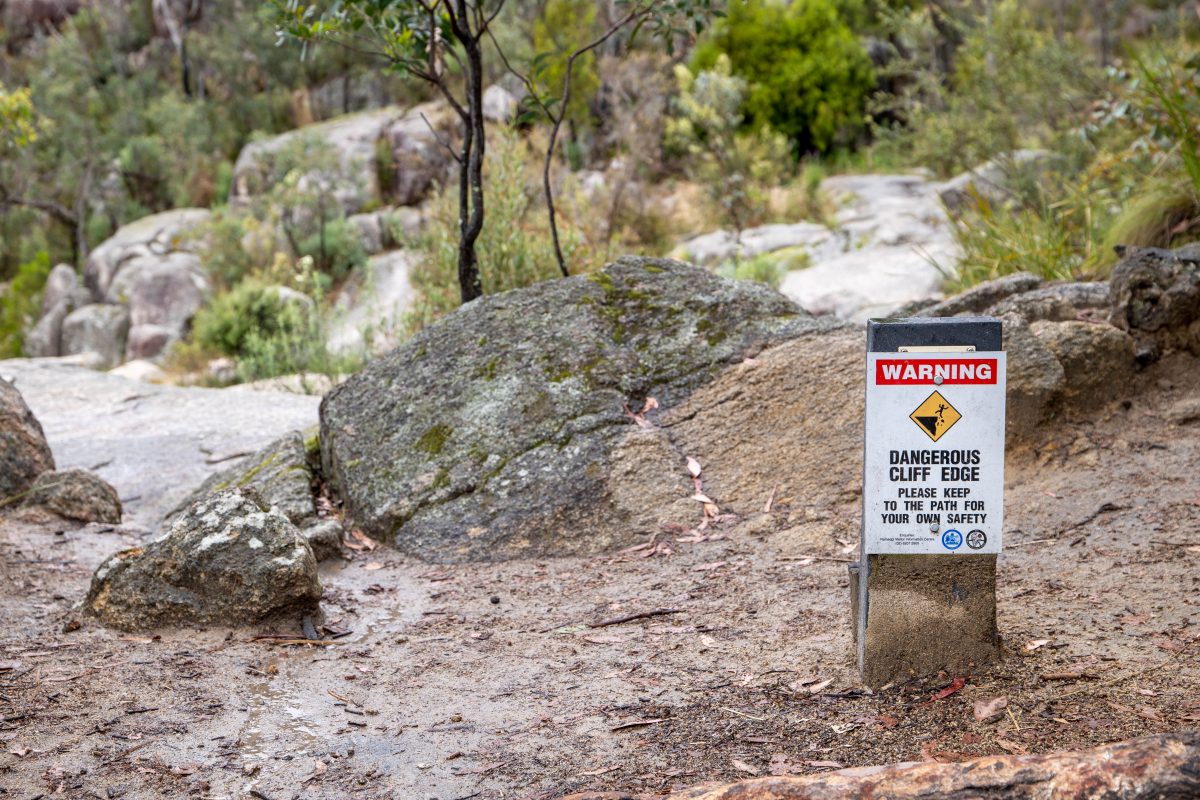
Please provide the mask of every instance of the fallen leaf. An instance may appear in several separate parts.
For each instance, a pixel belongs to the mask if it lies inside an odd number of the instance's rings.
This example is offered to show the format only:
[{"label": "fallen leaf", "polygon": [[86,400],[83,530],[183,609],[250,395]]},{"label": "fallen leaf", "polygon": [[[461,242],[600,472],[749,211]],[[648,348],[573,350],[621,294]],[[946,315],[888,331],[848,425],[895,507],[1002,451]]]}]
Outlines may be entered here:
[{"label": "fallen leaf", "polygon": [[626,641],[622,636],[610,634],[591,634],[579,637],[585,641],[596,644],[619,644]]},{"label": "fallen leaf", "polygon": [[815,695],[821,692],[832,684],[832,679],[827,679],[807,687],[807,691],[811,694]]},{"label": "fallen leaf", "polygon": [[659,408],[659,403],[656,398],[648,396],[640,413],[644,414],[648,412]]},{"label": "fallen leaf", "polygon": [[933,695],[928,702],[930,703],[947,698],[960,691],[964,688],[966,682],[964,678],[960,677],[956,677],[949,685]]},{"label": "fallen leaf", "polygon": [[989,699],[984,699],[976,700],[973,704],[973,711],[975,718],[978,722],[985,722],[1000,716],[1008,704],[1008,699],[1006,695]]},{"label": "fallen leaf", "polygon": [[896,726],[899,721],[896,717],[889,715],[881,715],[875,718],[875,722],[883,729],[889,729]]},{"label": "fallen leaf", "polygon": [[1162,720],[1161,715],[1153,708],[1147,705],[1141,705],[1136,710],[1137,714],[1148,720],[1157,722]]},{"label": "fallen leaf", "polygon": [[715,504],[715,501],[714,501],[706,495],[700,492],[696,492],[690,499],[706,504]]},{"label": "fallen leaf", "polygon": [[196,773],[202,766],[196,762],[187,762],[171,767],[169,771],[172,775],[179,776],[187,776]]},{"label": "fallen leaf", "polygon": [[703,508],[705,516],[711,518],[717,518],[720,514],[720,509],[715,503],[705,503]]},{"label": "fallen leaf", "polygon": [[998,746],[1010,753],[1017,754],[1028,754],[1027,748],[1017,743],[1005,739],[997,738],[995,741]]},{"label": "fallen leaf", "polygon": [[8,751],[9,753],[18,757],[23,757],[32,751],[27,747],[22,748],[15,748]]},{"label": "fallen leaf", "polygon": [[351,529],[344,539],[343,544],[352,550],[359,551],[372,551],[378,547],[378,542],[365,535],[360,529]]},{"label": "fallen leaf", "polygon": [[706,635],[701,635],[700,638],[702,645],[706,648],[712,648],[716,645],[716,641],[713,637]]},{"label": "fallen leaf", "polygon": [[804,762],[807,767],[814,768],[843,769],[843,765],[838,762],[825,760],[827,761],[808,761]]},{"label": "fallen leaf", "polygon": [[621,769],[620,765],[614,765],[612,766],[590,771],[582,772],[579,774],[582,776],[588,776],[588,777],[601,775],[616,771]]},{"label": "fallen leaf", "polygon": [[760,774],[760,770],[756,769],[745,762],[738,759],[731,759],[731,764],[735,769],[748,774],[756,776]]},{"label": "fallen leaf", "polygon": [[714,570],[727,565],[728,561],[718,561],[694,566],[692,571],[704,572]]},{"label": "fallen leaf", "polygon": [[696,459],[689,456],[687,459],[687,469],[692,476],[698,478],[701,474],[701,465]]},{"label": "fallen leaf", "polygon": [[1042,647],[1050,643],[1050,639],[1038,639],[1036,640],[1032,640],[1026,644],[1024,648],[1026,652],[1033,652]]},{"label": "fallen leaf", "polygon": [[376,561],[371,561],[364,565],[364,569],[371,571],[382,569],[384,565],[380,562]]}]

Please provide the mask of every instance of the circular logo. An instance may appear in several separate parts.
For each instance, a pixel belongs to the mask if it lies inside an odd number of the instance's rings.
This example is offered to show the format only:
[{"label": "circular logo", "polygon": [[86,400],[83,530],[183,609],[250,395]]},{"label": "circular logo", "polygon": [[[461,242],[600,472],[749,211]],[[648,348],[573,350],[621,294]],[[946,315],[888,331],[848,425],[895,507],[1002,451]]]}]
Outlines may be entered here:
[{"label": "circular logo", "polygon": [[949,550],[956,550],[963,544],[963,536],[957,529],[949,529],[944,532],[941,539],[943,546]]},{"label": "circular logo", "polygon": [[976,550],[982,549],[987,544],[987,536],[982,530],[974,529],[969,532],[966,537],[966,543],[969,548]]}]

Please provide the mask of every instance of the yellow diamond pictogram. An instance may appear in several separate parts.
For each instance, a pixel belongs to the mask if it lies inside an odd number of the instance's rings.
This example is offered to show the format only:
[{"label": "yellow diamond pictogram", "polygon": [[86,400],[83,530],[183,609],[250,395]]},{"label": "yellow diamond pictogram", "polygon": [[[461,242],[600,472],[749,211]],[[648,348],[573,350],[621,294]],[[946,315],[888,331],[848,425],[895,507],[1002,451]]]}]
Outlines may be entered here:
[{"label": "yellow diamond pictogram", "polygon": [[918,426],[932,441],[936,442],[958,421],[962,418],[960,413],[937,391],[935,391],[913,411],[910,417]]}]

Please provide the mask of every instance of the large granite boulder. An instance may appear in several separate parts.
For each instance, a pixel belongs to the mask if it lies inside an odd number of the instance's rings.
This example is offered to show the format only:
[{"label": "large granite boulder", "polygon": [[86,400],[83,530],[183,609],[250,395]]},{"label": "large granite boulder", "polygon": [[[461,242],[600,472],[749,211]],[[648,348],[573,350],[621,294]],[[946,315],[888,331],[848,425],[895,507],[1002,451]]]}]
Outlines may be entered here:
[{"label": "large granite boulder", "polygon": [[125,630],[141,630],[175,624],[246,625],[279,615],[316,613],[322,592],[312,551],[299,532],[284,515],[268,510],[252,491],[232,489],[213,494],[196,503],[175,520],[168,533],[142,547],[121,551],[106,559],[95,572],[84,608],[106,625]]},{"label": "large granite boulder", "polygon": [[377,142],[390,122],[400,116],[400,111],[393,106],[341,116],[248,144],[240,152],[234,167],[231,203],[242,204],[271,190],[271,162],[274,155],[305,138],[320,142],[334,153],[336,161],[335,174],[321,179],[332,181],[332,193],[346,213],[352,214],[369,205],[377,205],[381,199],[380,183],[375,163]]},{"label": "large granite boulder", "polygon": [[73,311],[63,319],[61,334],[61,355],[94,354],[96,367],[107,369],[120,364],[124,357],[129,329],[129,312],[124,306],[111,304],[90,304]]},{"label": "large granite boulder", "polygon": [[130,314],[130,328],[125,357],[130,360],[152,358],[162,353],[169,344],[185,336],[196,312],[200,309],[211,290],[210,282],[200,265],[199,259],[192,253],[176,252],[138,268],[134,279],[130,283],[127,301]]},{"label": "large granite boulder", "polygon": [[[697,510],[681,451],[668,432],[650,422],[726,369],[769,345],[835,326],[810,319],[789,301],[762,285],[723,280],[695,267],[667,260],[626,258],[593,273],[476,300],[427,329],[327,395],[321,408],[321,453],[324,470],[357,527],[410,553],[434,561],[484,560],[598,551],[654,529],[682,506]],[[634,423],[651,398],[659,405]]]},{"label": "large granite boulder", "polygon": [[123,226],[111,237],[90,252],[85,265],[83,279],[95,302],[115,302],[118,298],[109,297],[109,290],[120,272],[145,257],[161,258],[178,251],[191,251],[194,247],[194,239],[212,215],[207,209],[183,208],[146,216]]},{"label": "large granite boulder", "polygon": [[431,103],[414,108],[409,112],[390,121],[383,129],[383,143],[380,150],[388,155],[379,166],[387,199],[400,206],[417,205],[426,198],[436,185],[446,183],[455,169],[454,156],[445,144],[453,146],[460,137],[461,124],[455,114],[443,103]]},{"label": "large granite boulder", "polygon": [[418,256],[411,250],[394,250],[371,257],[364,268],[356,270],[338,292],[327,327],[327,345],[330,352],[343,354],[367,351],[373,354],[380,354],[395,347],[403,327],[404,317],[412,305],[415,293],[410,280],[410,275]]},{"label": "large granite boulder", "polygon": [[82,287],[75,269],[67,264],[58,264],[51,271],[44,288],[39,320],[24,336],[24,353],[31,357],[56,357],[62,355],[62,323],[73,310],[91,303],[90,293]]},{"label": "large granite boulder", "polygon": [[62,517],[78,521],[119,524],[122,518],[122,506],[116,490],[100,477],[84,469],[73,468],[64,470],[44,472],[37,478],[23,504],[28,507],[41,507]]},{"label": "large granite boulder", "polygon": [[54,459],[40,424],[26,404],[21,394],[12,383],[0,378],[0,501],[8,499],[29,489],[39,475],[55,467]]}]

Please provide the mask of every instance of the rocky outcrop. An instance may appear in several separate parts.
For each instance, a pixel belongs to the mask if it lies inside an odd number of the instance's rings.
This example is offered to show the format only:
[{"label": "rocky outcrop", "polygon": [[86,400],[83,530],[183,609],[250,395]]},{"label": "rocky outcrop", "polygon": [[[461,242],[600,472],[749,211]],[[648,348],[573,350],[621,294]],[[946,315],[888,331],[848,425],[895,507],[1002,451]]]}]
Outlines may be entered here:
[{"label": "rocky outcrop", "polygon": [[[678,444],[657,423],[665,409],[676,407],[724,369],[767,346],[830,327],[812,320],[784,298],[761,285],[723,280],[682,263],[629,257],[594,273],[484,298],[458,310],[331,392],[321,404],[321,453],[324,470],[359,528],[414,555],[437,561],[483,560],[600,551],[681,514],[691,520],[697,507]],[[651,407],[638,425],[632,416],[649,403]]]},{"label": "rocky outcrop", "polygon": [[43,291],[40,318],[33,328],[26,332],[24,342],[24,352],[31,357],[56,357],[64,354],[62,346],[62,323],[70,313],[83,306],[91,303],[90,293],[80,285],[79,278],[74,268],[66,264],[58,264],[51,271]]},{"label": "rocky outcrop", "polygon": [[290,431],[316,426],[319,398],[296,394],[269,393],[250,390],[227,391],[146,383],[53,360],[7,360],[0,367],[0,374],[12,376],[48,433],[59,466],[92,467],[124,497],[124,524],[148,530],[160,529],[162,519],[213,472],[232,464],[231,457],[267,446]]},{"label": "rocky outcrop", "polygon": [[26,333],[25,352],[34,358],[95,353],[94,365],[105,369],[128,359],[158,358],[170,344],[186,335],[192,318],[210,292],[210,282],[195,252],[193,239],[211,214],[206,209],[178,209],[145,217],[124,226],[89,254],[83,273],[83,287],[70,265],[57,265],[47,280],[39,321]]},{"label": "rocky outcrop", "polygon": [[91,293],[94,302],[114,301],[121,298],[108,296],[110,288],[121,271],[145,258],[160,258],[179,251],[191,252],[193,246],[191,239],[212,216],[207,209],[190,209],[184,208],[164,212],[141,218],[123,226],[111,237],[93,250],[88,256],[84,271],[84,284]]},{"label": "rocky outcrop", "polygon": [[280,135],[247,144],[238,155],[234,168],[231,203],[243,204],[271,190],[271,160],[273,155],[305,138],[316,140],[331,150],[336,160],[336,172],[332,175],[322,175],[321,180],[330,182],[335,197],[346,213],[353,214],[369,204],[378,204],[381,199],[380,183],[375,165],[376,145],[386,126],[400,114],[396,108],[390,107],[342,116],[293,130]]},{"label": "rocky outcrop", "polygon": [[74,468],[42,473],[35,482],[23,503],[26,507],[40,507],[68,519],[85,522],[120,524],[122,517],[122,506],[116,490],[97,475],[86,470]]},{"label": "rocky outcrop", "polygon": [[94,354],[95,366],[105,369],[121,364],[124,356],[129,329],[129,312],[124,306],[108,304],[90,304],[73,311],[63,319],[61,335],[61,355]]},{"label": "rocky outcrop", "polygon": [[779,290],[810,312],[860,322],[872,317],[885,316],[912,302],[940,299],[945,270],[956,267],[959,252],[933,183],[915,175],[845,175],[824,180],[820,190],[839,206],[831,221],[837,251],[831,254],[826,251],[813,252],[808,267],[787,272]]},{"label": "rocky outcrop", "polygon": [[0,501],[7,500],[29,489],[40,474],[55,468],[55,462],[41,426],[25,402],[21,394],[12,383],[0,378]]},{"label": "rocky outcrop", "polygon": [[394,250],[371,257],[364,269],[355,272],[344,285],[335,300],[328,326],[327,343],[330,351],[336,353],[352,353],[366,351],[373,354],[381,354],[395,347],[399,342],[405,316],[413,303],[414,291],[410,281],[410,274],[416,261],[416,255],[412,251]]},{"label": "rocky outcrop", "polygon": [[251,624],[278,615],[316,613],[322,592],[312,551],[303,537],[284,515],[268,510],[250,490],[221,490],[192,505],[176,519],[167,534],[142,547],[121,551],[104,561],[96,571],[83,607],[105,625],[125,630],[142,630],[169,625],[204,624],[235,625]]},{"label": "rocky outcrop", "polygon": [[1169,350],[1182,349],[1200,356],[1200,247],[1188,246],[1174,251],[1152,248],[1122,248],[1123,257],[1114,269],[1110,280],[1111,302],[1110,322],[1135,337],[1141,361],[1151,361]]},{"label": "rocky outcrop", "polygon": [[389,122],[382,131],[383,141],[381,149],[387,155],[380,168],[385,186],[385,196],[391,202],[401,206],[416,205],[426,198],[435,185],[447,183],[452,176],[455,165],[453,155],[446,145],[453,147],[460,136],[460,122],[450,109],[442,103],[430,103],[415,108]]}]

